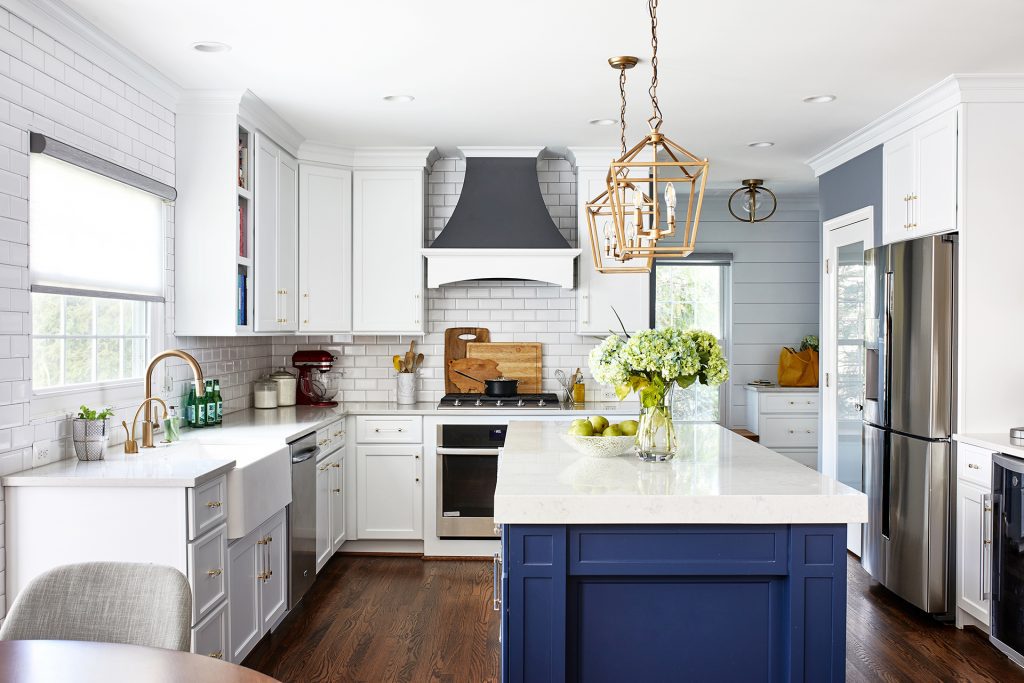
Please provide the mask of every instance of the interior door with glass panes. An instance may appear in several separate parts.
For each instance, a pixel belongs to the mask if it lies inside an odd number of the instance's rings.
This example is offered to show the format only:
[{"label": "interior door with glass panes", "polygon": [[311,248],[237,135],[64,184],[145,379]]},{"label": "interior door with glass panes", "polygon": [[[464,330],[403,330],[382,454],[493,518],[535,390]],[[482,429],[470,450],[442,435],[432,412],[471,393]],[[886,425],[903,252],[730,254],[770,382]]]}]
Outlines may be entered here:
[{"label": "interior door with glass panes", "polygon": [[[821,471],[860,491],[864,490],[863,472],[864,454],[863,438],[864,362],[866,330],[865,305],[866,288],[873,286],[866,276],[865,251],[874,247],[873,212],[870,207],[825,223],[825,271],[823,281],[824,298],[821,347],[822,365],[825,372],[822,417],[822,448]],[[848,533],[848,550],[859,556],[861,552],[861,524],[851,524]]]}]

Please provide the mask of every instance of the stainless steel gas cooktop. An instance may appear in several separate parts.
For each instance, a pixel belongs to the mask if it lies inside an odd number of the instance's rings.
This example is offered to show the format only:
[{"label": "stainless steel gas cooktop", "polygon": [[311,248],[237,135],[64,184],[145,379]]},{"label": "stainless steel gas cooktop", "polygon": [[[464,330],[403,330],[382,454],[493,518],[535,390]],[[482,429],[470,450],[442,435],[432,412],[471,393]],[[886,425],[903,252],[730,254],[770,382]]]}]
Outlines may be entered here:
[{"label": "stainless steel gas cooktop", "polygon": [[518,394],[508,397],[501,398],[469,393],[445,394],[438,404],[438,409],[485,408],[500,408],[547,409],[558,410],[560,407],[557,395],[553,393],[529,394]]}]

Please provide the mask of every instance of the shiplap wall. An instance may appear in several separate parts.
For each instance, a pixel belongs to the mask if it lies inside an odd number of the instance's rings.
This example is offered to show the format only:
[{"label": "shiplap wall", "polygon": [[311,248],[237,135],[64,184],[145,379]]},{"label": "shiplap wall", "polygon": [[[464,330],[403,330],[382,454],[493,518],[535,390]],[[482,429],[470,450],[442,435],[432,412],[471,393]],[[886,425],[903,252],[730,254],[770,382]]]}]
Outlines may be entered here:
[{"label": "shiplap wall", "polygon": [[713,192],[706,199],[697,240],[697,252],[732,252],[734,260],[732,270],[732,309],[731,368],[728,427],[745,427],[746,383],[754,379],[776,380],[778,356],[781,346],[796,346],[805,335],[819,333],[819,315],[820,227],[817,201],[814,197],[784,196],[779,197],[780,209],[768,221],[752,224],[736,221],[727,213],[722,195]]}]

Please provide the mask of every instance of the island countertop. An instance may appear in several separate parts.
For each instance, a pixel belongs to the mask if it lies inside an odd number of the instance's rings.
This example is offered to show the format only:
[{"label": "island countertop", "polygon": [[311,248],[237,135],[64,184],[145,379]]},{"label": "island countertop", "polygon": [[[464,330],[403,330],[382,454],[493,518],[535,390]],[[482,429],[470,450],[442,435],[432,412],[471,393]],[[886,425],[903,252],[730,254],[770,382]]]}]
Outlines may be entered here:
[{"label": "island countertop", "polygon": [[867,497],[862,493],[714,424],[677,424],[680,445],[675,459],[664,463],[645,463],[630,454],[613,458],[591,458],[574,451],[560,436],[568,430],[569,422],[516,421],[510,425],[500,461],[494,501],[496,524],[814,524],[863,523],[867,521]]}]

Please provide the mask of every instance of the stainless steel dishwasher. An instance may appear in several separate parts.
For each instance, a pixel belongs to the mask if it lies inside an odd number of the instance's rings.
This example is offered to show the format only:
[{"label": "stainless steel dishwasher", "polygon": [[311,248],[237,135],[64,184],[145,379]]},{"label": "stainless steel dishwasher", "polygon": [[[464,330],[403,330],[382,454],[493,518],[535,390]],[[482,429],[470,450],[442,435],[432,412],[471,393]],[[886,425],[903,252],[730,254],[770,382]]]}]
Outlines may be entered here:
[{"label": "stainless steel dishwasher", "polygon": [[292,488],[292,501],[288,508],[289,538],[290,555],[289,560],[289,609],[293,609],[316,579],[316,458],[321,450],[317,447],[316,433],[314,432],[290,444]]}]

